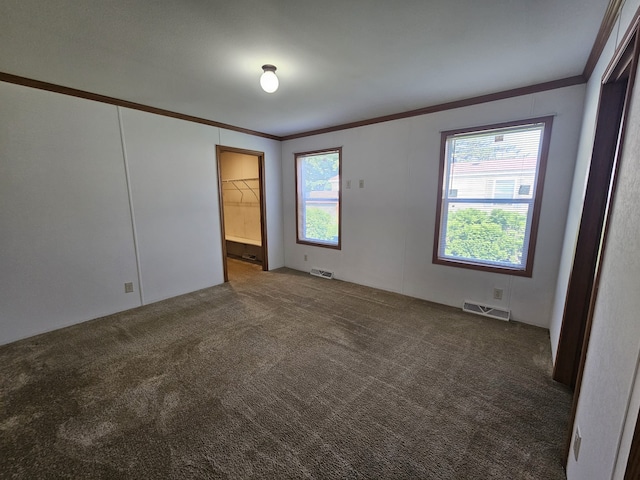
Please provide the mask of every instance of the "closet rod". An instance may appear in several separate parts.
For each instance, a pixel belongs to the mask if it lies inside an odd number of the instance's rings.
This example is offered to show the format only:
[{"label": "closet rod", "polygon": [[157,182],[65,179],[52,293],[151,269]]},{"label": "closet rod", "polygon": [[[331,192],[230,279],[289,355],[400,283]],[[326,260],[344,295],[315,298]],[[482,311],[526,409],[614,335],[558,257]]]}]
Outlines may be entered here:
[{"label": "closet rod", "polygon": [[222,180],[222,183],[231,183],[235,189],[237,189],[241,194],[241,203],[243,200],[244,194],[241,188],[238,187],[237,183],[243,183],[246,189],[250,190],[257,200],[259,201],[259,196],[256,192],[247,182],[252,181],[259,180],[259,178],[247,178],[245,179],[236,179]]}]

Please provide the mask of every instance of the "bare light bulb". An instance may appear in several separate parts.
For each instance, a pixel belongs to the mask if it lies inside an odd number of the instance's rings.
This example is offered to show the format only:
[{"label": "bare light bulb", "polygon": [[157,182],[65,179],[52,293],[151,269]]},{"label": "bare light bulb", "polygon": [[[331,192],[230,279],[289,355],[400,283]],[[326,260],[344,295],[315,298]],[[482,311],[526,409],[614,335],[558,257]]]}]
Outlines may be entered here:
[{"label": "bare light bulb", "polygon": [[276,67],[272,65],[267,64],[262,66],[263,71],[264,71],[260,78],[260,84],[263,90],[268,93],[273,93],[277,90],[279,86],[279,82],[278,78],[275,73]]}]

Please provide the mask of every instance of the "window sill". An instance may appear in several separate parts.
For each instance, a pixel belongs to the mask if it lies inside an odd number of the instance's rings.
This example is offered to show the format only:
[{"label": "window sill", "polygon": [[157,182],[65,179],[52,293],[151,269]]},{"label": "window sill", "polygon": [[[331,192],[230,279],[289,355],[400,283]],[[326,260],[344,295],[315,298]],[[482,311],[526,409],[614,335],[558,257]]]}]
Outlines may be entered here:
[{"label": "window sill", "polygon": [[528,265],[525,269],[513,267],[489,265],[482,263],[476,263],[469,261],[445,259],[438,257],[433,257],[432,263],[434,264],[469,269],[494,273],[532,278],[532,265]]}]

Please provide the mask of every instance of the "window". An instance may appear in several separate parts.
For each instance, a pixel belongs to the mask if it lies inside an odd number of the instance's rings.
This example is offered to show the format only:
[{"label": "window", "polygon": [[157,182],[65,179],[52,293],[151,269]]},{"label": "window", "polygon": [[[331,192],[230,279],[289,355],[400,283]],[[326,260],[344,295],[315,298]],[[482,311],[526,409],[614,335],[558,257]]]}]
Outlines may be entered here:
[{"label": "window", "polygon": [[506,199],[513,198],[513,196],[515,185],[515,179],[508,180],[495,180],[494,198]]},{"label": "window", "polygon": [[297,242],[300,243],[339,249],[341,245],[341,191],[340,187],[341,173],[341,147],[333,149],[295,154],[296,178]]},{"label": "window", "polygon": [[552,121],[552,116],[530,120],[442,133],[439,195],[433,259],[434,263],[526,276],[532,276],[534,251]]}]

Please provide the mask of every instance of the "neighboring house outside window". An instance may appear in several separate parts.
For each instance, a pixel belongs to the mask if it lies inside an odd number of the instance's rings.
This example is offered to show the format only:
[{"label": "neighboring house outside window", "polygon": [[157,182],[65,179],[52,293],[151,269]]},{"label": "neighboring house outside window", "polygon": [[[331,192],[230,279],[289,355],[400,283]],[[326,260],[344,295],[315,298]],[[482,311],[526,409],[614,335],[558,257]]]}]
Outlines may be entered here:
[{"label": "neighboring house outside window", "polygon": [[552,121],[552,116],[529,120],[442,133],[439,195],[433,263],[526,276],[532,275],[536,237]]},{"label": "neighboring house outside window", "polygon": [[319,151],[299,153],[295,154],[296,176],[297,243],[337,249],[341,249],[341,192],[340,187],[341,175],[341,147]]}]

